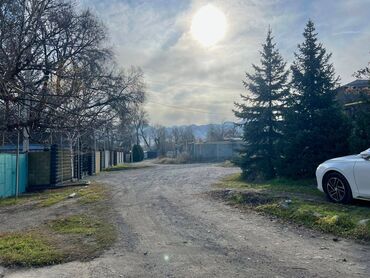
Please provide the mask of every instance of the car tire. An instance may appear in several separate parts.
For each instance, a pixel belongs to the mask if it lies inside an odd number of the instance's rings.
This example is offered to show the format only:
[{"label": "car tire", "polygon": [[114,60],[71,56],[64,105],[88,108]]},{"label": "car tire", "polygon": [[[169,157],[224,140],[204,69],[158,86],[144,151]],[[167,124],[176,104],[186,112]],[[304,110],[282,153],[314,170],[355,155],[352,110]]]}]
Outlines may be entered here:
[{"label": "car tire", "polygon": [[327,197],[331,202],[340,203],[351,203],[353,199],[352,192],[349,184],[346,178],[341,174],[337,172],[332,172],[325,176],[324,184]]}]

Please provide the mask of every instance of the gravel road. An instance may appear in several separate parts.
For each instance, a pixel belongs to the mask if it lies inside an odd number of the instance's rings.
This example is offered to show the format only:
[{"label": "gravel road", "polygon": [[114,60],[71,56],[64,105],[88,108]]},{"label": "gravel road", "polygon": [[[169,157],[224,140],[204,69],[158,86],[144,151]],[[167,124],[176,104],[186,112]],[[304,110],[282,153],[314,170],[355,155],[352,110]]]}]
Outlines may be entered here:
[{"label": "gravel road", "polygon": [[190,165],[158,165],[149,168],[103,174],[96,178],[110,186],[113,193],[112,204],[119,231],[119,238],[115,246],[101,257],[89,262],[75,262],[43,268],[10,272],[6,272],[5,277],[165,277],[370,277],[370,247],[361,245],[349,240],[332,241],[332,237],[282,224],[252,212],[243,212],[207,197],[204,193],[212,189],[212,184],[225,175],[237,172],[237,168],[225,168],[210,164],[192,164]]}]

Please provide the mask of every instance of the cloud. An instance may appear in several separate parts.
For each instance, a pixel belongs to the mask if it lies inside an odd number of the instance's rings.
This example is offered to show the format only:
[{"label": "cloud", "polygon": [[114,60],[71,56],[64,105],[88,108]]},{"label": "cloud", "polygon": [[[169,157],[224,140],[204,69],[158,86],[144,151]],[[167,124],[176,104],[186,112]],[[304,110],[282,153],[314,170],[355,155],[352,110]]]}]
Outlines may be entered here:
[{"label": "cloud", "polygon": [[146,106],[152,122],[167,125],[218,122],[234,119],[232,111],[234,101],[240,101],[240,93],[246,93],[242,85],[245,72],[250,70],[252,63],[258,63],[260,46],[264,41],[267,29],[270,24],[282,54],[290,64],[293,59],[293,53],[296,49],[297,44],[303,40],[302,33],[307,20],[311,18],[315,21],[320,39],[333,55],[333,61],[337,71],[341,76],[343,82],[350,81],[352,73],[365,65],[370,58],[370,39],[367,31],[370,27],[367,14],[370,9],[370,1],[321,0],[247,0],[243,1],[233,0],[219,0],[211,2],[224,12],[228,22],[228,30],[224,39],[214,47],[204,48],[190,36],[191,16],[201,7],[211,1],[197,0],[149,0],[145,1],[105,0],[80,0],[82,7],[89,7],[99,15],[108,27],[117,58],[122,66],[136,65],[143,68],[148,86],[148,102]]}]

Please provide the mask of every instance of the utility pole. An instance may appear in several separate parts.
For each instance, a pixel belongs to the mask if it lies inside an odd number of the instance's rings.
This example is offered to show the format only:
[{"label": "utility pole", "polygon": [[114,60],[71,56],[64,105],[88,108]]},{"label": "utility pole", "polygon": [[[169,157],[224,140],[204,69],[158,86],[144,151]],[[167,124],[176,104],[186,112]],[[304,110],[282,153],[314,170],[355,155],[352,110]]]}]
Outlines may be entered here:
[{"label": "utility pole", "polygon": [[20,111],[19,102],[18,104],[18,119],[17,136],[17,140],[16,157],[16,198],[18,198],[19,192],[19,154],[20,156],[19,151],[20,135],[19,126],[20,128],[19,122],[20,124]]},{"label": "utility pole", "polygon": [[22,117],[24,121],[23,132],[22,131],[23,137],[23,143],[22,141],[23,150],[22,150],[24,153],[29,151],[29,132],[30,132],[28,127],[30,115],[30,107],[31,103],[29,98],[30,94],[28,82],[30,82],[31,78],[29,74],[26,74],[26,81],[24,85],[24,103],[22,109]]},{"label": "utility pole", "polygon": [[61,133],[60,138],[60,144],[61,160],[61,184],[63,184],[64,178],[64,155],[63,142],[63,138]]}]

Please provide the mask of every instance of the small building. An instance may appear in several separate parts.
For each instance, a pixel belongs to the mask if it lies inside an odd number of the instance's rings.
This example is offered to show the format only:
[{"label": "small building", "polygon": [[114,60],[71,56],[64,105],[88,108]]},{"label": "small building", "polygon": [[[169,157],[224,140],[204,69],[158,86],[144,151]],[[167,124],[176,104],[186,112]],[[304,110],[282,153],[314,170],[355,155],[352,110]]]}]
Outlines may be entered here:
[{"label": "small building", "polygon": [[198,161],[223,161],[232,159],[238,155],[243,143],[242,139],[236,138],[234,139],[227,139],[223,141],[211,142],[197,143],[189,144],[189,148],[188,152],[193,160]]},{"label": "small building", "polygon": [[19,166],[18,167],[19,171],[18,178],[17,182],[17,155],[14,153],[0,153],[0,198],[12,197],[16,195],[18,190],[19,194],[26,192],[28,180],[27,165],[27,154],[19,154],[18,158],[18,162]]},{"label": "small building", "polygon": [[[67,181],[71,181],[73,177],[70,148],[64,147],[60,148],[58,145],[52,145],[30,144],[28,153],[22,154],[27,162],[27,167],[21,169],[27,173],[20,172],[21,176],[25,175],[27,178],[26,186],[28,190],[56,185]],[[17,149],[17,145],[6,145],[0,147],[0,153],[16,156]],[[18,149],[22,150],[23,146],[21,144]]]},{"label": "small building", "polygon": [[370,80],[362,80],[358,79],[347,84],[341,87],[337,91],[337,99],[342,106],[343,106],[345,110],[351,117],[355,116],[358,111],[366,110],[370,111]]}]

